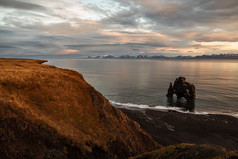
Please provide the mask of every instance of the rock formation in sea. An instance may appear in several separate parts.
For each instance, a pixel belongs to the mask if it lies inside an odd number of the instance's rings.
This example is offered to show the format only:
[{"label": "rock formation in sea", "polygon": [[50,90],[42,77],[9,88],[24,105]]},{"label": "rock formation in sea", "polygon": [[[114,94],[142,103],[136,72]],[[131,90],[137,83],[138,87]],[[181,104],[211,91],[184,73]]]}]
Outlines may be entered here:
[{"label": "rock formation in sea", "polygon": [[186,78],[184,77],[178,77],[174,82],[174,84],[170,83],[170,85],[168,89],[168,92],[166,96],[169,97],[173,97],[173,94],[176,94],[177,98],[181,98],[184,97],[187,101],[194,102],[196,97],[195,88],[196,87],[192,84],[188,82],[186,82]]},{"label": "rock formation in sea", "polygon": [[42,60],[4,59],[0,59],[0,152],[1,158],[7,159],[22,158],[104,158],[125,158],[149,151],[161,146],[151,138],[151,136],[141,129],[139,124],[130,119],[118,109],[112,106],[109,101],[84,80],[83,76],[78,72],[66,69],[62,69],[52,66],[44,64]]}]

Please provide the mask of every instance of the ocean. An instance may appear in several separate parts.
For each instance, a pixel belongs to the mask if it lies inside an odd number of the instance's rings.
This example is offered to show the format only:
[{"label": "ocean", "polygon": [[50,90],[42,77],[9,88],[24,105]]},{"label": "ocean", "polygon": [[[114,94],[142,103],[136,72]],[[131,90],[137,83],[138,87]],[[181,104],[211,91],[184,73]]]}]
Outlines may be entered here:
[{"label": "ocean", "polygon": [[[97,90],[103,94],[115,107],[122,107],[130,109],[142,109],[146,108],[151,109],[157,109],[162,111],[167,110],[173,110],[187,113],[208,114],[206,113],[217,114],[228,114],[238,117],[238,60],[155,60],[115,59],[49,59],[47,64],[54,65],[61,68],[73,69],[83,74],[85,80],[93,86]],[[186,81],[194,84],[196,88],[196,100],[194,104],[188,103],[184,98],[178,100],[175,95],[172,99],[168,99],[166,96],[169,83],[174,81],[178,76],[182,76],[186,77]]]}]

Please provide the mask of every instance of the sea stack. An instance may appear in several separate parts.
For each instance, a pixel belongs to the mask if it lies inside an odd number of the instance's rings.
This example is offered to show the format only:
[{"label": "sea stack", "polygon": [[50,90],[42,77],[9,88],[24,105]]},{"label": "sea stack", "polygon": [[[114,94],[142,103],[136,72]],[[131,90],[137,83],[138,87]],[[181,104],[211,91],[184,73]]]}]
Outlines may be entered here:
[{"label": "sea stack", "polygon": [[168,89],[168,92],[166,96],[169,97],[173,97],[173,94],[176,94],[177,98],[181,98],[184,97],[187,101],[194,102],[196,97],[195,88],[196,87],[192,84],[188,82],[186,82],[186,78],[184,77],[178,77],[174,82],[174,84],[170,83],[170,85]]}]

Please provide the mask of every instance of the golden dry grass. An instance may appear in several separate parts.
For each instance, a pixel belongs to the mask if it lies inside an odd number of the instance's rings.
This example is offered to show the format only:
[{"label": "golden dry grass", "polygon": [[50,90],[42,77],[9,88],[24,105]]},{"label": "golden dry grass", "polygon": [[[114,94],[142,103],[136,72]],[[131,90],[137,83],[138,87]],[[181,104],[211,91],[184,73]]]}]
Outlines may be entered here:
[{"label": "golden dry grass", "polygon": [[105,98],[84,80],[82,75],[75,71],[65,69],[61,69],[53,66],[42,64],[45,61],[39,60],[13,59],[0,59],[0,103],[2,103],[0,107],[7,103],[13,110],[20,110],[26,119],[31,121],[38,120],[46,123],[49,127],[54,129],[61,135],[70,140],[72,140],[75,145],[80,148],[83,153],[87,153],[92,152],[95,145],[109,154],[113,154],[114,158],[122,156],[131,156],[142,152],[146,152],[158,147],[158,144],[153,141],[151,137],[139,128],[139,125],[131,120],[119,110],[111,106],[108,100]]}]

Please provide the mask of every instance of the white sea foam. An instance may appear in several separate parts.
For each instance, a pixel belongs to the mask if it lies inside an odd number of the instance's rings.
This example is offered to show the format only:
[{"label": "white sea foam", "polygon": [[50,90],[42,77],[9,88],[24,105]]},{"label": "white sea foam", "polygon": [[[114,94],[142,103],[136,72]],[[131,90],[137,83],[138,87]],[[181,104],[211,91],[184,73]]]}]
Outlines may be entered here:
[{"label": "white sea foam", "polygon": [[141,105],[130,103],[123,103],[117,102],[110,100],[110,103],[115,106],[123,107],[128,108],[140,108],[142,109],[151,108],[147,105]]},{"label": "white sea foam", "polygon": [[198,112],[196,111],[192,113],[200,115],[206,115],[211,114],[213,113],[203,112]]},{"label": "white sea foam", "polygon": [[131,109],[136,109],[134,108],[141,109],[146,109],[161,110],[170,110],[185,112],[181,109],[183,108],[175,107],[159,106],[154,106],[152,107],[148,105],[144,105],[129,103],[123,103],[117,102],[110,100],[110,103],[115,106],[117,107]]},{"label": "white sea foam", "polygon": [[129,103],[124,103],[116,102],[112,100],[110,100],[110,103],[116,107],[122,108],[133,109],[147,109],[163,111],[170,111],[168,110],[176,111],[182,113],[187,113],[199,115],[200,115],[217,114],[219,113],[200,112],[196,111],[195,112],[185,111],[184,112],[183,108],[179,107],[175,107],[161,106],[153,106],[137,104]]}]

